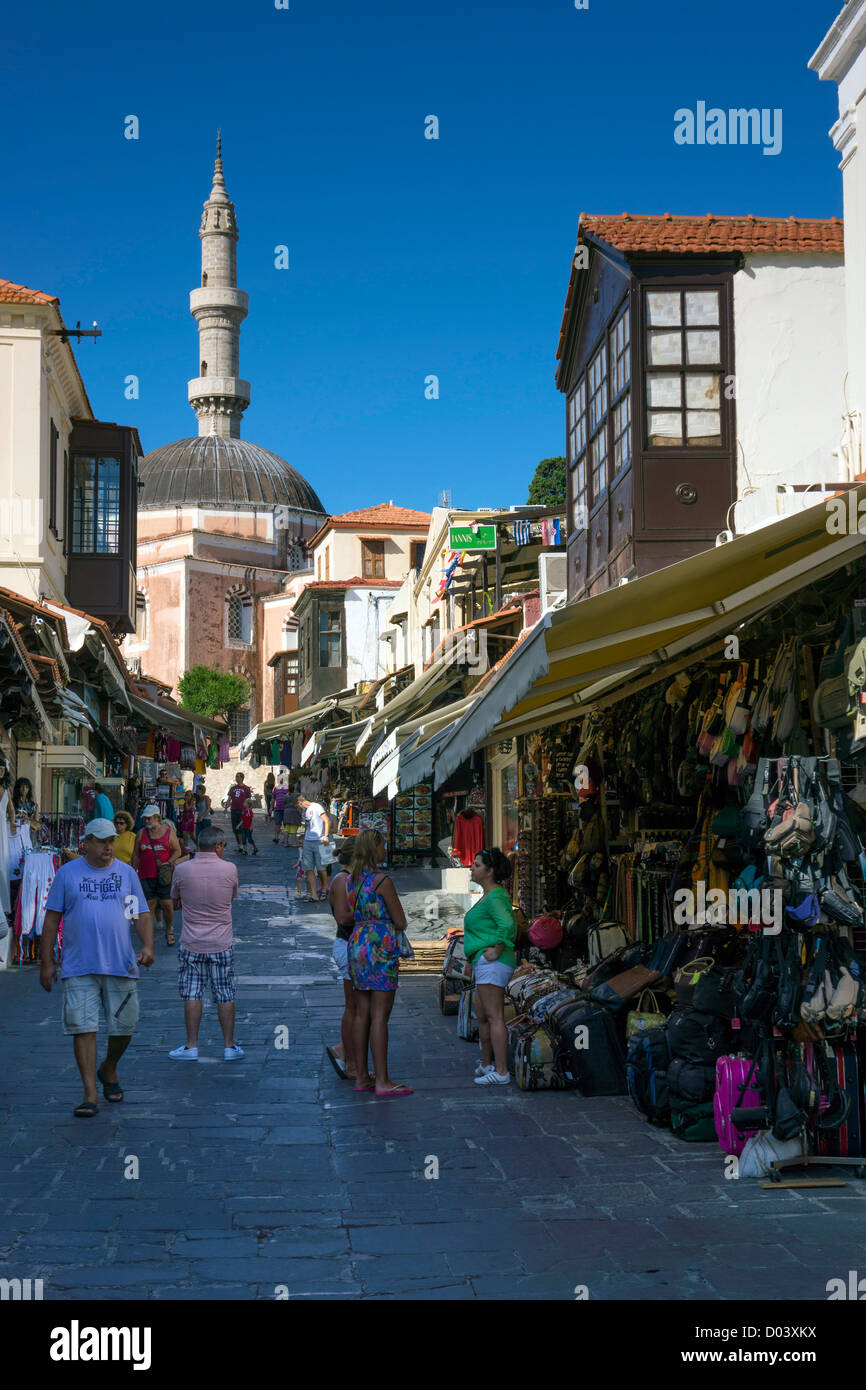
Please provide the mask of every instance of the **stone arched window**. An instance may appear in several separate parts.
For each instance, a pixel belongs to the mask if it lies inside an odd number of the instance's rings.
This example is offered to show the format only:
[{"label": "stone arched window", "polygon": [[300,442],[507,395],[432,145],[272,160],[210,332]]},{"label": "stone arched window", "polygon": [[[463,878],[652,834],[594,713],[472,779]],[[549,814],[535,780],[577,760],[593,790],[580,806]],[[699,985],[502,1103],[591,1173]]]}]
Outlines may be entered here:
[{"label": "stone arched window", "polygon": [[227,622],[226,633],[227,641],[231,644],[251,645],[253,640],[253,607],[252,596],[242,589],[236,589],[227,595]]},{"label": "stone arched window", "polygon": [[207,286],[208,277],[207,272],[202,272],[202,288]]},{"label": "stone arched window", "polygon": [[207,362],[204,360],[202,360],[200,366],[200,376],[204,378],[207,374]]}]

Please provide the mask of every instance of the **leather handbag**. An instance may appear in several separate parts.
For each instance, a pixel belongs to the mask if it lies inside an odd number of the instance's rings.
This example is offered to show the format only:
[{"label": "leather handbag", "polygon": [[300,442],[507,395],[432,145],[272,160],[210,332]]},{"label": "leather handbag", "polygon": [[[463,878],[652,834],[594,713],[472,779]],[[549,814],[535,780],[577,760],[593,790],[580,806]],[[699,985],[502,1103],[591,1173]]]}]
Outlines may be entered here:
[{"label": "leather handbag", "polygon": [[646,966],[639,964],[594,986],[590,992],[590,998],[596,1002],[616,1011],[620,1009],[632,999],[654,984],[658,983],[664,978],[659,971],[649,970]]},{"label": "leather handbag", "polygon": [[629,1041],[636,1033],[663,1026],[666,1020],[666,1016],[659,1008],[658,1001],[652,989],[644,989],[639,997],[636,1008],[629,1011],[626,1021],[626,1040]]},{"label": "leather handbag", "polygon": [[674,987],[676,991],[678,1008],[683,1008],[692,1004],[695,991],[703,973],[714,966],[714,959],[708,956],[691,960],[684,966],[676,970],[674,977]]}]

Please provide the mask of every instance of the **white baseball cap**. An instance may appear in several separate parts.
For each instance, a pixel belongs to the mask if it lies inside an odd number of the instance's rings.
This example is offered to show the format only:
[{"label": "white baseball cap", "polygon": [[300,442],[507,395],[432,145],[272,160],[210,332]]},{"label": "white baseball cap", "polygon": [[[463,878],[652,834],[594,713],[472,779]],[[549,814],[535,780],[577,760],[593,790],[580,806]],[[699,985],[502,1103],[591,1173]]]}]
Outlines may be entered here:
[{"label": "white baseball cap", "polygon": [[152,803],[144,807],[142,814],[145,818],[155,815],[159,816],[161,813],[159,806]]},{"label": "white baseball cap", "polygon": [[115,837],[117,832],[113,822],[105,818],[96,818],[87,823],[85,830],[85,838],[90,836],[102,840]]}]

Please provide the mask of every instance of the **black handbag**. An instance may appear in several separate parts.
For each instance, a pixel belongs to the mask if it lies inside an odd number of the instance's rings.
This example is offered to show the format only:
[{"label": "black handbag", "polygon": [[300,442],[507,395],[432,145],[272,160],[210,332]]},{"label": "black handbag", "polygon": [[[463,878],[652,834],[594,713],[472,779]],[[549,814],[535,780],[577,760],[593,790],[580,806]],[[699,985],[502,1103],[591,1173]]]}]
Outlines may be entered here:
[{"label": "black handbag", "polygon": [[714,966],[700,975],[692,997],[692,1007],[697,1011],[728,1021],[733,1018],[736,1010],[736,1002],[734,994],[734,973]]}]

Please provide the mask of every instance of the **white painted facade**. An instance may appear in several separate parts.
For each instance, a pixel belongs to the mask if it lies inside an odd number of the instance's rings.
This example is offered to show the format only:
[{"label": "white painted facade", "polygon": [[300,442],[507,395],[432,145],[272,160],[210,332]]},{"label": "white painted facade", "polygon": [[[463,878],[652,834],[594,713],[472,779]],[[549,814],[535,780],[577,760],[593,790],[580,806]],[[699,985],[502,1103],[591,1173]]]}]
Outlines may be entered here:
[{"label": "white painted facade", "polygon": [[[94,419],[71,347],[50,331],[64,327],[56,302],[20,304],[0,302],[0,585],[37,602],[42,597],[65,603],[66,565],[62,542],[66,522],[63,513],[64,453],[68,451],[73,418]],[[55,529],[49,526],[52,454],[52,422],[57,432],[55,455]]]},{"label": "white painted facade", "polygon": [[866,410],[866,149],[860,149],[861,140],[866,141],[866,0],[848,0],[808,65],[822,80],[837,82],[839,117],[829,133],[838,154],[843,181],[847,316],[847,406],[843,425],[849,437],[849,452],[852,458],[852,472],[859,473],[864,469],[862,438],[864,414]]},{"label": "white painted facade", "polygon": [[346,589],[344,610],[346,629],[346,687],[353,687],[359,682],[371,682],[388,673],[390,666],[386,644],[379,639],[387,624],[387,613],[394,591],[363,587]]},{"label": "white painted facade", "polygon": [[732,511],[733,529],[739,534],[815,502],[815,495],[778,492],[784,485],[830,483],[849,479],[845,461],[839,456],[840,428],[846,367],[845,304],[846,268],[840,256],[810,254],[801,256],[765,254],[748,256],[733,279],[737,440],[737,504]]}]

